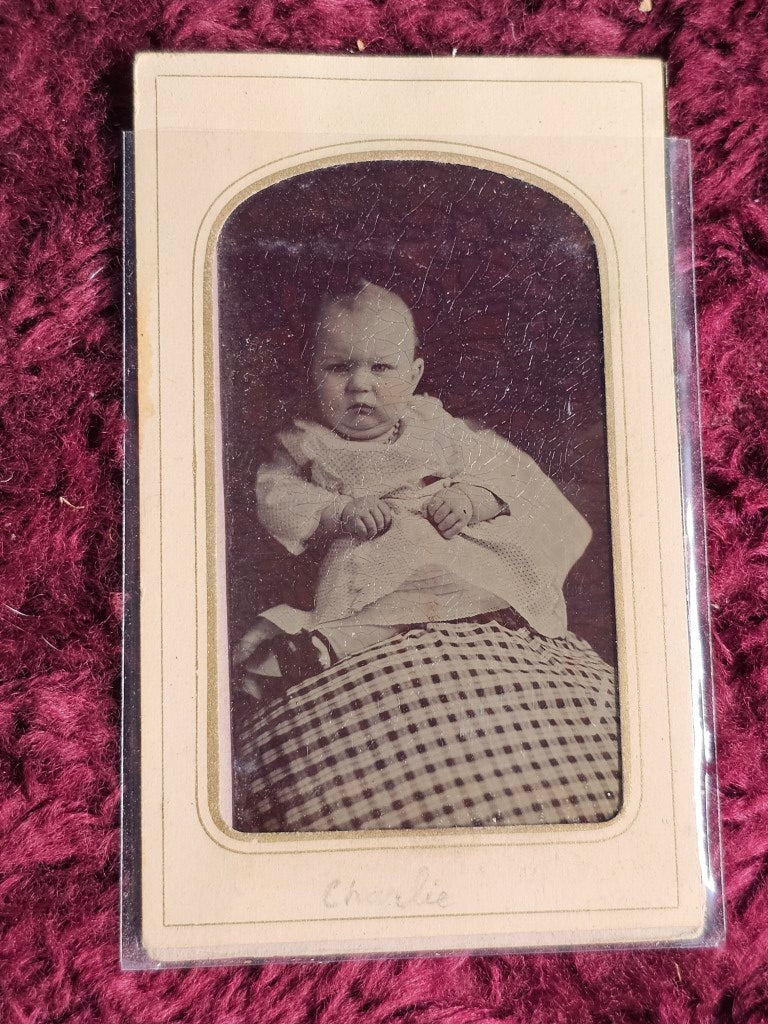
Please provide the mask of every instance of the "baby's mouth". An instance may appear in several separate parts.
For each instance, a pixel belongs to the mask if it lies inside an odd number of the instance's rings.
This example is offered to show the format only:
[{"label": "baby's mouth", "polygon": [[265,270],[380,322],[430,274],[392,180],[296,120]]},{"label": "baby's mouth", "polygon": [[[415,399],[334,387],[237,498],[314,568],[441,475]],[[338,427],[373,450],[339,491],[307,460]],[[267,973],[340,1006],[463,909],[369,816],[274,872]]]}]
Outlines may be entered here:
[{"label": "baby's mouth", "polygon": [[375,406],[365,403],[356,403],[348,407],[348,412],[354,416],[359,417],[369,417],[374,411]]}]

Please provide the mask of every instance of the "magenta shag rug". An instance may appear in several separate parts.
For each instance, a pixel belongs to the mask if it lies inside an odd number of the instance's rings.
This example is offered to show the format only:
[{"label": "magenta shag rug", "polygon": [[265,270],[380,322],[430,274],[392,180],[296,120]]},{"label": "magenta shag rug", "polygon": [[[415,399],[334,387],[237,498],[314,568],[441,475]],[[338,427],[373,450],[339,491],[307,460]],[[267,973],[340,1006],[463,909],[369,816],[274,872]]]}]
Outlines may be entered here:
[{"label": "magenta shag rug", "polygon": [[[524,1024],[708,1021],[756,1024],[768,1018],[768,546],[768,146],[768,11],[763,0],[657,0],[648,13],[634,0],[8,0],[0,6],[0,360],[0,623],[0,1022],[11,1024],[88,1024],[95,1021],[198,1024],[384,1022],[467,1024],[502,1020]],[[358,51],[358,40],[375,53],[595,54],[658,55],[668,60],[670,130],[693,140],[702,385],[728,926],[726,946],[717,951],[473,957],[121,974],[118,961],[121,385],[119,129],[129,125],[131,55],[142,49]]]}]

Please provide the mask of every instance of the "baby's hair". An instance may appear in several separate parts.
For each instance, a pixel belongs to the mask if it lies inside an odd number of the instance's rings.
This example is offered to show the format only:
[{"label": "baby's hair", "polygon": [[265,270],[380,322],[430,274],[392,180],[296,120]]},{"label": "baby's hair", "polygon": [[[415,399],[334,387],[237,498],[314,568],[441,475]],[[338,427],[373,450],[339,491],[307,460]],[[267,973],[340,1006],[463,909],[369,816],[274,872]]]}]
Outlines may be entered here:
[{"label": "baby's hair", "polygon": [[412,312],[406,302],[395,292],[376,285],[361,277],[350,287],[347,283],[343,288],[327,291],[320,295],[313,308],[308,323],[308,330],[305,336],[305,353],[310,356],[321,328],[324,316],[331,307],[337,307],[350,312],[362,302],[367,302],[373,310],[401,317],[404,322],[405,330],[413,339],[413,357],[419,356],[420,344]]}]

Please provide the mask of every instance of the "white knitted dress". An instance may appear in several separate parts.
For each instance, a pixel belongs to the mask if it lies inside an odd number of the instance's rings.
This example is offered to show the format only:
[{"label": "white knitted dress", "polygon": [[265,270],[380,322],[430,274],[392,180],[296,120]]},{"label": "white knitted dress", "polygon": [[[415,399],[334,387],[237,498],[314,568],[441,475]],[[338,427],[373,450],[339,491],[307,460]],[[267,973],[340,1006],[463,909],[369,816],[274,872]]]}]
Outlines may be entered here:
[{"label": "white knitted dress", "polygon": [[[300,420],[278,436],[274,459],[260,468],[257,480],[257,505],[260,521],[290,553],[300,554],[317,529],[323,510],[340,496],[376,495],[387,500],[395,512],[391,528],[373,540],[336,539],[328,546],[321,566],[314,613],[304,614],[306,627],[354,618],[371,624],[390,625],[461,618],[504,607],[513,607],[540,635],[561,637],[568,630],[562,589],[566,576],[588,545],[592,533],[587,523],[529,457],[491,431],[475,431],[446,411],[437,399],[415,396],[402,420],[399,436],[394,443],[349,441],[318,423]],[[504,512],[492,520],[466,527],[461,535],[447,542],[421,511],[432,494],[456,482],[486,487],[504,503]]]}]

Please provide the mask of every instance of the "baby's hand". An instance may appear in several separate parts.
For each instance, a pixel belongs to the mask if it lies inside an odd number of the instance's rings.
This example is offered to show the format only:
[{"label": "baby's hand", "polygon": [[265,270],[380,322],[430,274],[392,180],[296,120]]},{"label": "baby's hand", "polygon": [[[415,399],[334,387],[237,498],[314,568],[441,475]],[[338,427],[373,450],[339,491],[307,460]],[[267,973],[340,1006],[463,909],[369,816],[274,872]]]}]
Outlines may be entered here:
[{"label": "baby's hand", "polygon": [[383,533],[391,526],[393,514],[391,508],[380,498],[373,496],[368,496],[350,500],[342,510],[339,521],[342,532],[362,540],[370,540]]},{"label": "baby's hand", "polygon": [[472,519],[473,510],[471,501],[461,488],[455,486],[451,486],[433,496],[424,506],[424,512],[444,539],[451,539],[460,534]]}]

